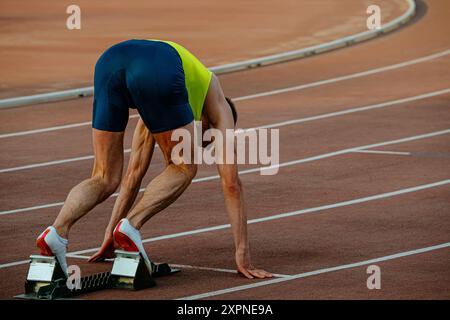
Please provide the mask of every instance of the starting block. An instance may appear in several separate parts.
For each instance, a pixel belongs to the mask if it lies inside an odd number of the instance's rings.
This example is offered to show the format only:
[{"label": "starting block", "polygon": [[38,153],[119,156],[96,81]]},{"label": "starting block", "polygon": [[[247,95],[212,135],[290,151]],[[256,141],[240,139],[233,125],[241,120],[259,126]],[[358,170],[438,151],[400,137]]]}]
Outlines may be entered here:
[{"label": "starting block", "polygon": [[157,264],[151,263],[152,274],[150,273],[141,254],[137,252],[130,252],[115,250],[116,257],[111,272],[98,273],[83,277],[80,280],[78,288],[70,289],[67,285],[67,278],[55,257],[35,255],[30,255],[30,265],[25,284],[25,293],[14,297],[24,299],[47,300],[70,298],[85,293],[107,289],[117,288],[122,289],[139,290],[157,285],[153,278],[170,275],[179,272],[179,269],[172,269],[167,263]]},{"label": "starting block", "polygon": [[114,261],[113,267],[111,272],[112,284],[114,288],[119,288],[135,290],[139,290],[155,286],[156,284],[153,278],[157,277],[166,276],[181,271],[178,269],[172,269],[167,263],[157,264],[151,263],[151,268],[152,272],[151,275],[142,255],[138,252],[129,252],[120,250],[116,250],[115,253],[116,257]]}]

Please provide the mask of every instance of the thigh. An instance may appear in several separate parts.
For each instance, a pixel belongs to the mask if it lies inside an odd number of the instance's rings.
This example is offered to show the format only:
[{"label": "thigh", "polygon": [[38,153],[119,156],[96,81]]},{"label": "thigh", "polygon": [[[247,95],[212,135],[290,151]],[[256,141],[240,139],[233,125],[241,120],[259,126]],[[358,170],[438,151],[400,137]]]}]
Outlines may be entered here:
[{"label": "thigh", "polygon": [[[194,164],[194,123],[193,121],[187,125],[181,127],[176,129],[154,134],[153,135],[161,150],[165,159],[167,165],[174,163],[181,163]],[[183,145],[188,147],[188,150],[183,149],[181,154],[178,150],[174,150],[181,142],[180,135],[184,139],[188,139],[188,141],[183,140],[184,144]],[[174,134],[178,137],[176,139]],[[180,130],[177,132],[175,131]]]},{"label": "thigh", "polygon": [[123,162],[123,142],[124,132],[111,132],[98,130],[94,128],[93,131],[93,144],[95,160],[94,161],[94,166],[92,175],[101,175],[108,179],[120,179],[122,174]]}]

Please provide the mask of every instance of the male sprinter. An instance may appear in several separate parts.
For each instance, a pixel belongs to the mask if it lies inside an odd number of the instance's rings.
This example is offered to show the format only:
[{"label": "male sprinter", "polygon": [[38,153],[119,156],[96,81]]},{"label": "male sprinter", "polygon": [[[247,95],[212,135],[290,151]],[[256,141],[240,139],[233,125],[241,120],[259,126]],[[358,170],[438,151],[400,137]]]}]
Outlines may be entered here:
[{"label": "male sprinter", "polygon": [[[130,40],[115,45],[104,52],[96,64],[94,80],[93,143],[95,157],[92,176],[72,189],[54,223],[37,238],[37,245],[43,255],[55,255],[66,273],[67,268],[66,255],[69,231],[75,222],[115,192],[122,180],[124,132],[129,118],[129,108],[136,108],[141,118],[135,130],[129,164],[115,205],[102,248],[90,260],[97,261],[111,256],[115,241],[124,250],[139,251],[143,256],[151,273],[151,263],[145,251],[139,231],[146,221],[176,200],[189,185],[196,174],[197,168],[193,161],[193,155],[178,155],[176,160],[170,153],[178,141],[170,141],[173,131],[180,128],[188,130],[193,138],[194,125],[192,120],[201,120],[204,127],[213,127],[221,131],[225,137],[225,129],[234,129],[237,114],[231,101],[225,98],[218,79],[183,47],[173,42],[152,40]],[[248,278],[264,278],[273,276],[268,272],[256,269],[251,265],[247,232],[247,219],[242,187],[235,164],[217,164],[234,239],[237,271]],[[136,197],[143,177],[148,169],[156,141],[159,145],[166,162],[165,170],[149,183],[140,201],[131,209]],[[226,154],[220,154],[221,159],[226,159]]]}]

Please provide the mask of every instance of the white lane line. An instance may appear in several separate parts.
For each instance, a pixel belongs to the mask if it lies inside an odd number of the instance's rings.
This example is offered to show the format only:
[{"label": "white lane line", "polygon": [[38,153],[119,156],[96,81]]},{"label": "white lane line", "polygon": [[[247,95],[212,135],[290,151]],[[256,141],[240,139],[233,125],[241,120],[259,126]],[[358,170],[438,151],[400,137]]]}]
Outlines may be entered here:
[{"label": "white lane line", "polygon": [[430,55],[396,64],[386,66],[365,71],[347,75],[328,79],[324,80],[301,85],[264,92],[245,96],[236,98],[233,100],[239,101],[269,96],[279,94],[307,89],[320,86],[338,82],[353,79],[397,69],[428,61],[445,56],[450,54],[450,49]]},{"label": "white lane line", "polygon": [[[65,256],[67,256],[67,258],[80,259],[87,260],[91,257],[89,256],[81,255],[77,254],[73,254],[69,253]],[[104,260],[106,262],[111,262],[115,260],[113,258],[109,258]]]},{"label": "white lane line", "polygon": [[[28,169],[32,169],[36,168],[49,166],[62,164],[80,161],[82,161],[94,159],[94,155],[88,155],[86,156],[76,157],[64,159],[45,162],[37,163],[26,165],[9,168],[4,169],[0,169],[0,173],[19,171]],[[125,154],[131,152],[131,149],[125,149],[124,152]]]},{"label": "white lane line", "polygon": [[384,102],[360,107],[356,107],[339,111],[324,114],[297,119],[289,120],[285,121],[257,127],[248,129],[246,130],[269,128],[277,127],[277,128],[290,125],[313,121],[318,120],[360,112],[377,109],[384,108],[390,106],[394,106],[406,103],[438,96],[450,93],[450,88],[440,90],[418,95],[399,99]]},{"label": "white lane line", "polygon": [[441,244],[418,249],[407,251],[363,261],[315,270],[308,272],[296,274],[286,278],[280,278],[256,282],[246,285],[237,286],[220,290],[213,291],[195,295],[188,296],[177,299],[178,300],[194,300],[212,297],[230,293],[240,291],[256,288],[273,284],[281,283],[294,280],[327,273],[359,267],[405,257],[450,247],[450,242],[446,242]]},{"label": "white lane line", "polygon": [[406,142],[427,138],[446,134],[450,133],[450,128],[445,130],[439,131],[426,134],[408,137],[400,139],[394,140],[357,147],[345,149],[334,152],[324,154],[308,158],[287,162],[282,163],[278,165],[271,166],[239,171],[239,174],[249,173],[254,172],[268,170],[272,171],[279,168],[318,160],[336,156],[354,152],[355,151],[363,149],[367,149]]},{"label": "white lane line", "polygon": [[13,214],[21,212],[31,211],[36,210],[63,206],[64,202],[55,202],[57,203],[53,203],[47,204],[34,206],[23,208],[10,210],[2,211],[1,210],[0,215],[4,215]]},{"label": "white lane line", "polygon": [[[178,264],[172,264],[171,262],[170,266],[173,267],[178,268],[195,269],[200,270],[213,271],[231,273],[237,273],[237,271],[231,269],[217,268],[203,267],[190,265]],[[87,260],[91,257],[88,256],[76,254],[67,254],[67,257],[79,259]],[[114,261],[114,259],[107,259],[104,261],[110,262]],[[159,262],[154,262],[157,263]],[[286,276],[288,275],[283,275]]]},{"label": "white lane line", "polygon": [[[347,75],[328,79],[301,85],[254,94],[250,95],[232,98],[236,101],[248,100],[250,99],[279,94],[287,92],[297,91],[343,81],[380,73],[405,67],[443,57],[450,54],[450,49],[448,49],[443,51],[415,59],[382,67],[372,69],[365,71]],[[77,123],[50,127],[38,129],[15,132],[3,134],[0,134],[0,138],[5,138],[21,136],[59,130],[91,125],[91,121]],[[138,117],[138,115],[136,114],[129,117],[132,118]]]},{"label": "white lane line", "polygon": [[89,256],[80,255],[72,254],[69,253],[65,255],[67,256],[65,257],[70,258],[81,259],[85,260],[89,259]]},{"label": "white lane line", "polygon": [[[180,264],[174,264],[170,263],[169,265],[174,268],[192,269],[197,270],[212,271],[217,272],[228,273],[237,274],[237,271],[233,269],[220,268],[208,267],[190,265]],[[70,258],[87,260],[90,258],[89,256],[73,254],[67,254],[67,257]],[[272,275],[275,277],[290,277],[290,275],[273,273]],[[104,261],[108,262],[112,262],[115,260],[113,259],[106,259]],[[153,263],[161,263],[159,262],[153,261],[155,262]]]},{"label": "white lane line", "polygon": [[[406,103],[429,98],[450,93],[450,88],[427,93],[405,98],[360,107],[356,107],[340,111],[302,118],[295,119],[282,122],[274,123],[252,128],[244,129],[240,129],[243,131],[247,131],[261,129],[278,128],[286,126],[324,119],[339,116],[360,112],[383,108],[391,106],[395,106]],[[79,161],[83,161],[93,159],[94,155],[77,157],[38,163],[14,167],[2,169],[0,169],[0,173],[4,173],[49,166],[53,165],[57,165]],[[132,149],[126,149],[124,153],[129,153]]]},{"label": "white lane line", "polygon": [[172,266],[176,268],[182,268],[198,270],[213,271],[228,273],[237,274],[237,271],[232,269],[217,268],[203,267],[189,265],[179,264],[170,264],[170,266]]},{"label": "white lane line", "polygon": [[[207,267],[196,266],[180,264],[170,264],[171,267],[180,268],[192,269],[196,270],[200,270],[211,271],[228,273],[237,274],[237,271],[232,269],[217,268]],[[273,276],[279,278],[285,278],[290,277],[290,275],[282,274],[275,274],[274,272]]]},{"label": "white lane line", "polygon": [[14,167],[3,169],[0,170],[0,173],[19,171],[28,169],[32,169],[42,167],[61,164],[74,162],[86,160],[94,159],[94,155],[89,155],[87,156],[83,156],[64,159],[38,163]]},{"label": "white lane line", "polygon": [[[0,134],[0,138],[5,138],[21,136],[28,135],[43,133],[48,132],[60,130],[67,129],[75,128],[85,126],[91,126],[92,122],[90,121],[87,121],[83,122],[56,126],[38,129],[29,130],[23,131],[4,134]],[[130,119],[137,118],[139,117],[139,114],[134,114],[129,116]]]},{"label": "white lane line", "polygon": [[0,269],[1,269],[17,266],[21,265],[28,264],[30,260],[22,260],[18,261],[9,263],[2,264],[0,265]]},{"label": "white lane line", "polygon": [[[450,133],[450,129],[448,129],[439,131],[393,140],[372,144],[349,148],[336,151],[306,158],[296,160],[282,163],[272,166],[260,167],[239,171],[239,175],[248,174],[250,173],[261,172],[265,170],[272,170],[294,165],[310,162],[332,157],[351,153],[358,150],[367,149],[383,146],[418,140],[433,137]],[[61,206],[65,203],[63,202],[54,203],[17,209],[8,210],[4,211],[0,211],[0,215],[6,215],[53,207]],[[221,177],[218,175],[214,175],[201,178],[196,178],[191,182],[195,183],[215,180]],[[111,197],[117,197],[119,193],[114,193]],[[146,188],[141,188],[138,192],[143,192]]]},{"label": "white lane line", "polygon": [[401,155],[408,156],[412,154],[409,152],[388,151],[376,150],[356,150],[352,152],[359,153],[363,153],[376,154],[380,154],[397,155]]},{"label": "white lane line", "polygon": [[[331,209],[337,208],[389,198],[401,195],[428,189],[450,184],[450,178],[432,183],[415,186],[394,191],[340,202],[321,206],[284,213],[271,215],[265,217],[248,220],[248,224],[252,224],[296,216],[323,211]],[[228,229],[231,224],[224,224],[220,225],[170,234],[144,239],[142,243],[147,243],[176,238],[194,235],[214,231]],[[67,253],[68,255],[77,256],[94,252],[100,249],[99,247],[87,249]],[[23,264],[28,262],[28,260],[22,260],[22,261],[0,264],[0,269]]]}]

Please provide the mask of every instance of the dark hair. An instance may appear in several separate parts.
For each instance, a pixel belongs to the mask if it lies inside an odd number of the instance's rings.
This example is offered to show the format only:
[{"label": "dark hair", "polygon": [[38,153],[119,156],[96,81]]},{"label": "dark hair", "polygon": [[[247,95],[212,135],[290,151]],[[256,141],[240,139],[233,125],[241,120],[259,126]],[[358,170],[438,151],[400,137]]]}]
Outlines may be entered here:
[{"label": "dark hair", "polygon": [[234,102],[230,99],[232,98],[226,97],[225,98],[228,103],[228,105],[229,105],[233,115],[234,124],[236,125],[237,121],[237,113],[236,108]]}]

